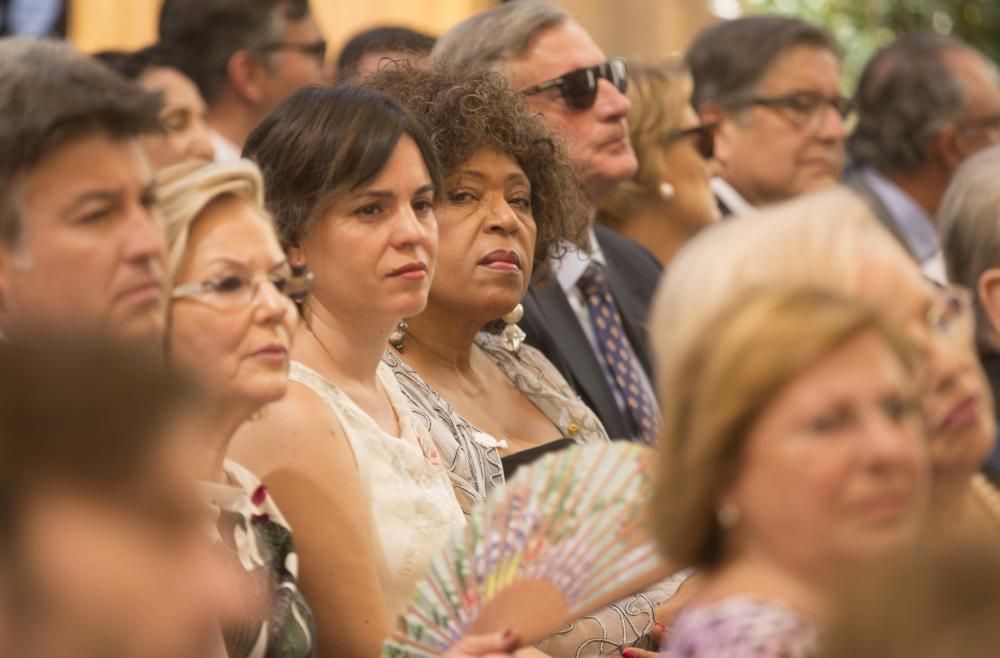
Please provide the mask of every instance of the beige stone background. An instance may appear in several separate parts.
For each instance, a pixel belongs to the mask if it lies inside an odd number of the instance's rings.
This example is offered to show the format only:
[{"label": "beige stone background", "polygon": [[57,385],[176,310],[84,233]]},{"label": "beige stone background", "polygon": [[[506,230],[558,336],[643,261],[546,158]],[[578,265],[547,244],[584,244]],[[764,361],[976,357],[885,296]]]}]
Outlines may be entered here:
[{"label": "beige stone background", "polygon": [[[561,4],[571,11],[609,55],[638,55],[656,57],[683,50],[700,28],[715,20],[707,8],[707,0],[561,0]],[[313,9],[335,54],[351,35],[362,29],[381,24],[400,24],[438,35],[455,23],[495,4],[495,0],[312,0]],[[69,31],[71,41],[86,52],[112,48],[132,49],[147,45],[155,39],[156,17],[162,0],[70,0],[71,8]]]}]

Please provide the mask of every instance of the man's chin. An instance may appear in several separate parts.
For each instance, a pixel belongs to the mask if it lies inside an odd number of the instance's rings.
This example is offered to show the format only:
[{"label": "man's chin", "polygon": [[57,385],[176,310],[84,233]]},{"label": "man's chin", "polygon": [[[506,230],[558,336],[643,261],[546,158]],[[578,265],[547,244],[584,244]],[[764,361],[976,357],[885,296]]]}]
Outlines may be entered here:
[{"label": "man's chin", "polygon": [[148,344],[152,346],[160,346],[164,340],[165,330],[165,318],[163,313],[157,310],[138,314],[133,314],[122,318],[117,322],[109,324],[107,328],[109,334],[131,343],[142,344]]}]

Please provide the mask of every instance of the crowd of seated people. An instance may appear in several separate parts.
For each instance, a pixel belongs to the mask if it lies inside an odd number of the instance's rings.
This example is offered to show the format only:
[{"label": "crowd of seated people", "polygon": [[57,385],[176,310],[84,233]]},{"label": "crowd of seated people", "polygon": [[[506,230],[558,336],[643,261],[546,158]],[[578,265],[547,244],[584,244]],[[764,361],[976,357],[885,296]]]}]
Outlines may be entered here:
[{"label": "crowd of seated people", "polygon": [[434,37],[397,26],[360,32],[333,59],[307,0],[164,0],[156,45],[85,55],[56,40],[0,37],[0,658],[375,658],[447,541],[520,470],[547,454],[616,442],[636,442],[652,455],[651,531],[670,575],[527,642],[517,627],[468,635],[441,654],[446,658],[597,657],[773,658],[993,655],[987,620],[1000,606],[995,548],[1000,545],[1000,463],[994,395],[1000,384],[1000,75],[995,64],[958,38],[905,34],[873,56],[850,96],[841,85],[842,46],[825,28],[794,18],[760,15],[724,21],[699,33],[683,57],[638,60],[606,54],[570,12],[547,0],[501,2]]}]

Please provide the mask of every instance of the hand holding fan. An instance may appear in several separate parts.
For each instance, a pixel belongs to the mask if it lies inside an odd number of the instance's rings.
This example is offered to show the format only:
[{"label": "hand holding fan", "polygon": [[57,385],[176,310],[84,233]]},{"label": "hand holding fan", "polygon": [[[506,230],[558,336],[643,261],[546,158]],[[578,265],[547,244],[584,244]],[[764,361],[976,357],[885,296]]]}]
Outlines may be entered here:
[{"label": "hand holding fan", "polygon": [[455,534],[445,552],[432,563],[427,576],[420,582],[408,608],[400,617],[397,631],[386,641],[383,656],[395,657],[438,656],[467,635],[516,628],[527,642],[536,642],[574,620],[641,589],[669,574],[647,530],[646,512],[651,498],[652,449],[625,441],[573,447],[547,455],[519,470],[506,486],[472,512],[466,527]]}]

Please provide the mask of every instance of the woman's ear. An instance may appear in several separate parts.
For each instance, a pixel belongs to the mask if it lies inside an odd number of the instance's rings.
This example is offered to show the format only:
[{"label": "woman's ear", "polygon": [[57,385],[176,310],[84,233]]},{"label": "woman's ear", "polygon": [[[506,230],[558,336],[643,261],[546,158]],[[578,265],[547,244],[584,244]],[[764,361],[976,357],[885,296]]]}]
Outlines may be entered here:
[{"label": "woman's ear", "polygon": [[1000,346],[1000,268],[989,268],[979,276],[976,292],[979,303],[989,323],[991,332],[996,339],[999,348]]}]

